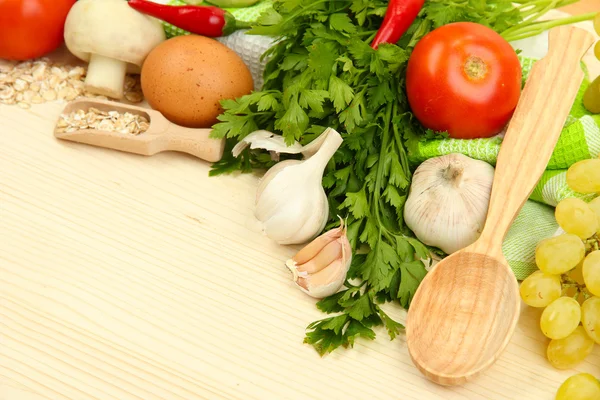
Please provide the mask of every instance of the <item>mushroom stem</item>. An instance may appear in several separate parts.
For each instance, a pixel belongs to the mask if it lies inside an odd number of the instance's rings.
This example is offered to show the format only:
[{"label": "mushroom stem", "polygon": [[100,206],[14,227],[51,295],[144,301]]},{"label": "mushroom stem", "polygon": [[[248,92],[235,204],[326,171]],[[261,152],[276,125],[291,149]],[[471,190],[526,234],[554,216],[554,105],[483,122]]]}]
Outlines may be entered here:
[{"label": "mushroom stem", "polygon": [[127,66],[127,63],[116,59],[102,56],[98,54],[91,54],[85,84],[85,88],[88,92],[117,99],[123,98],[124,93],[123,89]]}]

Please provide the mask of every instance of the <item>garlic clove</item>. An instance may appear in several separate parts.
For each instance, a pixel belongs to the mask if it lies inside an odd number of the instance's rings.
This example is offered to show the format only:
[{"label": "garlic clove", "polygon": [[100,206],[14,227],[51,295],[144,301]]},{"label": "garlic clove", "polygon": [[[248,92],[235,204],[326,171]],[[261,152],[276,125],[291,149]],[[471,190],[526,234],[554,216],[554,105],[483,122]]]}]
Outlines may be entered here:
[{"label": "garlic clove", "polygon": [[340,242],[336,240],[332,242],[327,245],[312,259],[305,263],[297,265],[297,269],[299,272],[311,274],[318,272],[326,266],[330,264],[337,259],[341,258],[343,250]]},{"label": "garlic clove", "polygon": [[300,264],[306,263],[312,259],[326,246],[330,243],[339,238],[345,233],[344,222],[340,217],[340,227],[330,230],[321,235],[315,239],[298,252],[292,259],[295,263]]},{"label": "garlic clove", "polygon": [[[346,230],[342,221],[339,228],[328,231],[311,242],[295,256],[287,261],[286,265],[292,273],[294,281],[299,288],[311,296],[317,298],[322,298],[333,294],[339,290],[345,281],[347,272],[350,266],[352,258],[351,247],[346,234]],[[298,260],[304,261],[301,265]]]},{"label": "garlic clove", "polygon": [[296,281],[297,286],[306,293],[315,298],[324,298],[337,292],[342,286],[345,280],[346,272],[342,259],[338,259],[321,270],[313,274],[299,275]]}]

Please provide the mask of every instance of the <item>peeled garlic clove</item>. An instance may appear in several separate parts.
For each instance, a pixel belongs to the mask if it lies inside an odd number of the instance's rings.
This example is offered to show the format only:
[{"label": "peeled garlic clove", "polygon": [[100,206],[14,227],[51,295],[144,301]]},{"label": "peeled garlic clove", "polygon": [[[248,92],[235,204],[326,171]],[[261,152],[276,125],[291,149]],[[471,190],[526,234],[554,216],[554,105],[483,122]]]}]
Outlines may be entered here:
[{"label": "peeled garlic clove", "polygon": [[[350,243],[346,235],[346,231],[342,222],[341,227],[329,231],[315,239],[294,257],[285,263],[292,273],[294,281],[299,288],[311,296],[317,298],[323,298],[335,293],[340,289],[345,281],[347,272],[350,266],[352,258]],[[299,265],[298,260],[305,261]]]}]

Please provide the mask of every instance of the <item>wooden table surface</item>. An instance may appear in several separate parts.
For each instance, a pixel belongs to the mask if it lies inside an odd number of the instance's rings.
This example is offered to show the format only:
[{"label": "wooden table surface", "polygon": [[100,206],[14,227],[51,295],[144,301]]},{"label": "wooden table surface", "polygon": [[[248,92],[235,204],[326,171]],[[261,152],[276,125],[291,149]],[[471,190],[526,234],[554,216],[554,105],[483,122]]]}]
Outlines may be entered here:
[{"label": "wooden table surface", "polygon": [[[0,104],[0,399],[5,400],[299,399],[492,399],[551,400],[561,382],[576,371],[555,371],[544,358],[547,342],[538,329],[539,311],[525,306],[515,335],[502,357],[484,376],[460,388],[442,388],[426,381],[412,365],[403,335],[391,342],[381,330],[376,341],[359,341],[352,350],[342,350],[321,359],[310,346],[302,344],[305,325],[324,316],[314,307],[314,301],[293,286],[284,262],[296,249],[278,246],[259,234],[252,213],[257,177],[251,175],[208,178],[209,165],[184,154],[168,153],[145,157],[55,140],[51,132],[63,104],[49,103],[25,109]],[[600,350],[598,345],[592,355],[576,369],[600,376]],[[392,307],[390,313],[403,321],[404,311]],[[600,72],[599,64],[590,64],[592,71]]]}]

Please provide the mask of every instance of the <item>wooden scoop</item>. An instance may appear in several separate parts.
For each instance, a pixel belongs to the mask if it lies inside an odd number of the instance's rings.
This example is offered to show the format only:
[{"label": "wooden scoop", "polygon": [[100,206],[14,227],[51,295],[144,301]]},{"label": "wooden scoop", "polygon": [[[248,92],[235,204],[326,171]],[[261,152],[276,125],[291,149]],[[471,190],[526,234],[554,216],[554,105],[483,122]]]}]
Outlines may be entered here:
[{"label": "wooden scoop", "polygon": [[546,167],[582,81],[583,75],[579,61],[595,40],[588,32],[574,27],[558,27],[549,31],[549,50],[545,58],[535,63],[508,128],[498,157],[486,223],[479,239],[470,246],[451,255],[440,262],[428,273],[415,294],[407,316],[407,342],[410,355],[417,368],[430,380],[443,385],[459,385],[490,367],[498,358],[510,340],[519,317],[520,301],[517,281],[502,253],[502,242],[512,222],[531,193]]},{"label": "wooden scoop", "polygon": [[57,138],[138,154],[150,156],[163,151],[177,151],[187,153],[210,162],[219,161],[223,155],[225,140],[209,138],[210,129],[196,129],[179,126],[168,121],[160,112],[117,102],[91,99],[78,99],[67,104],[62,114],[67,114],[81,109],[87,112],[89,108],[95,108],[101,111],[116,111],[120,113],[127,112],[145,117],[150,123],[148,130],[137,135],[126,133],[114,132],[91,129],[83,129],[71,132],[59,132],[56,128],[54,134]]}]

